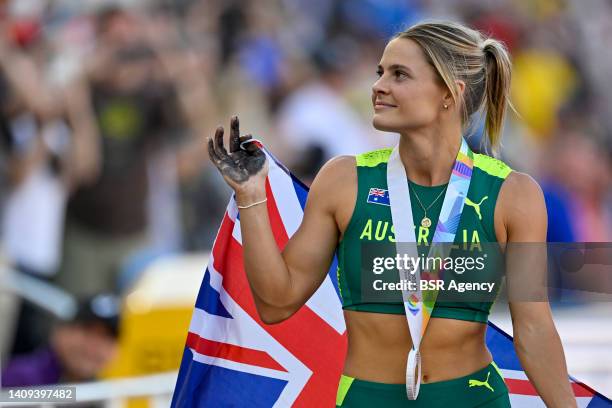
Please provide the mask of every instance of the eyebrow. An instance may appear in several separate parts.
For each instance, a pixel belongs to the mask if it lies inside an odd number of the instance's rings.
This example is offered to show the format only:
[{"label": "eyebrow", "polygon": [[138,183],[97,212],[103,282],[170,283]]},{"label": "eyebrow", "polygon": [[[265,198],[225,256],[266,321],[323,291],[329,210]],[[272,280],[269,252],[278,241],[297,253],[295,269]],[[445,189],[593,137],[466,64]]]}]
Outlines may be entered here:
[{"label": "eyebrow", "polygon": [[[393,64],[387,68],[390,70],[394,70],[398,69],[407,71],[408,73],[412,74],[413,72],[410,68],[404,65],[398,64]],[[379,69],[385,69],[379,63],[378,68]]]}]

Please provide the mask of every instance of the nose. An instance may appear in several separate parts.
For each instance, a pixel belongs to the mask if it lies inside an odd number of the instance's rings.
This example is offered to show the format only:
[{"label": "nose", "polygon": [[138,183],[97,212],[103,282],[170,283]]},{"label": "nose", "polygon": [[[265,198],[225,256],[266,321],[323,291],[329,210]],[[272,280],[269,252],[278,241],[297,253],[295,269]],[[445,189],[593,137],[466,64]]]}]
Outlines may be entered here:
[{"label": "nose", "polygon": [[380,77],[372,86],[372,102],[373,104],[375,100],[378,95],[388,95],[389,93],[389,89],[384,83]]},{"label": "nose", "polygon": [[381,77],[377,80],[376,80],[372,86],[372,94],[375,96],[379,94],[381,94],[385,95],[389,93],[389,90],[384,81],[383,77]]},{"label": "nose", "polygon": [[372,88],[372,95],[371,93],[372,104],[375,104],[378,97],[382,95],[387,95],[389,94],[389,90],[387,86],[385,84],[382,77],[373,83]]}]

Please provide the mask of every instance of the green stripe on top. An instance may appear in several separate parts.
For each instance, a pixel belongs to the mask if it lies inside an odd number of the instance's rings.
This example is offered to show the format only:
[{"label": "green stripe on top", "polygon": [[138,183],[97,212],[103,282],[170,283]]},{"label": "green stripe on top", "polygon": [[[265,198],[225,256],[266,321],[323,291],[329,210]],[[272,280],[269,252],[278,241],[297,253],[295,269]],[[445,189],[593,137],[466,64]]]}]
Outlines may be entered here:
[{"label": "green stripe on top", "polygon": [[385,148],[357,155],[356,158],[356,165],[359,167],[375,167],[380,164],[387,163],[393,149],[391,148]]},{"label": "green stripe on top", "polygon": [[489,156],[481,154],[474,154],[474,166],[481,169],[488,174],[492,176],[497,177],[504,179],[509,175],[512,170],[510,167],[503,162],[499,160]]},{"label": "green stripe on top", "polygon": [[[491,176],[498,177],[504,179],[509,175],[512,170],[510,167],[500,160],[483,154],[474,154],[474,165]],[[380,164],[387,163],[393,148],[384,148],[360,154],[356,156],[356,163],[358,167],[375,167]]]}]

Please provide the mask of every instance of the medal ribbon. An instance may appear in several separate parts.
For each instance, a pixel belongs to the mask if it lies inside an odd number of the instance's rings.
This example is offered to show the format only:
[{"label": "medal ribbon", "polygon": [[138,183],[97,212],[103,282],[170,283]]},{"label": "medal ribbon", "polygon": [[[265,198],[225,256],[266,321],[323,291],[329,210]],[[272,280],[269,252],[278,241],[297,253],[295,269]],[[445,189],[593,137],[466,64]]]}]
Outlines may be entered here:
[{"label": "medal ribbon", "polygon": [[[437,298],[437,290],[420,290],[421,271],[418,264],[412,265],[413,273],[400,267],[399,275],[402,282],[414,282],[412,287],[402,291],[402,297],[413,346],[408,355],[406,378],[407,395],[410,400],[416,400],[419,392],[421,377],[420,345]],[[398,145],[392,150],[387,167],[387,179],[393,224],[395,232],[396,251],[398,255],[407,255],[412,259],[419,259],[407,175],[399,154]],[[428,256],[433,256],[434,243],[453,243],[469,188],[473,167],[473,153],[469,148],[464,138],[455,161]],[[444,259],[450,253],[450,245],[445,245],[441,251],[438,247],[435,255]],[[438,271],[423,271],[423,277],[429,280],[438,278]]]}]

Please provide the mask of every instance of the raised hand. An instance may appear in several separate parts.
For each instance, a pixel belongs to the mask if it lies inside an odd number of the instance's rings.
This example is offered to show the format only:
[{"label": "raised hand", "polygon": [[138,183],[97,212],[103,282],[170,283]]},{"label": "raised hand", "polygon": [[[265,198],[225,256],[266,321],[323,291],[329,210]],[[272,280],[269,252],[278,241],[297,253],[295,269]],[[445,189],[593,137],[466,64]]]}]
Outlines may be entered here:
[{"label": "raised hand", "polygon": [[254,143],[242,144],[251,139],[252,135],[242,136],[239,135],[239,121],[237,115],[231,118],[230,143],[230,152],[228,153],[224,146],[223,142],[224,128],[220,126],[215,133],[214,139],[208,138],[208,146],[209,156],[211,160],[219,170],[226,181],[237,193],[246,192],[265,191],[265,180],[268,168],[264,152]]}]

